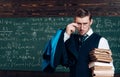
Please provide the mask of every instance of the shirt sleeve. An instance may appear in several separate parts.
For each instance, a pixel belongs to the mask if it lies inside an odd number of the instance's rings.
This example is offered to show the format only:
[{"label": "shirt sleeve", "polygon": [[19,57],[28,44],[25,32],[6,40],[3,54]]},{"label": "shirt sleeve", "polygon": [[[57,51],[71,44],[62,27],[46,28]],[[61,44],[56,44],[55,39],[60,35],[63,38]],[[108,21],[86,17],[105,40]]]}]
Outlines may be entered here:
[{"label": "shirt sleeve", "polygon": [[[110,49],[108,42],[104,37],[102,37],[99,42],[98,48],[106,49]],[[113,66],[113,61],[109,64],[111,65],[113,70],[115,71],[114,64]]]},{"label": "shirt sleeve", "polygon": [[68,40],[70,38],[70,34],[69,36],[65,31],[64,36],[64,41],[65,43],[67,39]]},{"label": "shirt sleeve", "polygon": [[100,40],[98,47],[99,48],[106,49],[110,49],[108,42],[103,36]]}]

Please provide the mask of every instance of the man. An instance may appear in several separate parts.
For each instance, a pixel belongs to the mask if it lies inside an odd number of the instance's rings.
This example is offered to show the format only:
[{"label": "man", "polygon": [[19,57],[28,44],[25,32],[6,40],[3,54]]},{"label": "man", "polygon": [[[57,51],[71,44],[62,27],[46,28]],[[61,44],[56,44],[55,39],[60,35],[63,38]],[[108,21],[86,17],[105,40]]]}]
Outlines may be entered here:
[{"label": "man", "polygon": [[[94,49],[95,48],[110,49],[107,40],[105,38],[93,32],[93,31],[91,27],[93,20],[90,12],[84,9],[78,9],[76,13],[74,18],[74,22],[71,23],[67,25],[67,27],[63,30],[62,30],[61,34],[59,33],[56,34],[57,38],[55,36],[52,40],[52,42],[50,42],[50,45],[47,45],[43,59],[44,58],[46,60],[44,64],[42,64],[46,67],[43,70],[46,72],[53,72],[56,66],[60,64],[69,68],[70,70],[70,77],[90,77],[92,76],[92,72],[89,68],[88,66],[91,60],[90,59],[90,54],[89,56],[90,51]],[[56,38],[59,41],[55,41]],[[52,45],[55,43],[56,43],[56,45]],[[49,71],[52,69],[53,69],[53,71]],[[111,65],[113,66],[112,62]],[[49,55],[47,54],[50,53]],[[52,51],[52,55],[51,53]],[[114,70],[114,67],[113,68]]]},{"label": "man", "polygon": [[[104,37],[102,37],[99,35],[93,32],[92,28],[91,27],[91,26],[93,22],[93,20],[90,12],[84,9],[78,9],[74,18],[74,22],[71,23],[67,25],[64,35],[64,41],[66,46],[66,50],[69,51],[71,51],[77,53],[77,60],[75,64],[69,67],[70,69],[70,77],[90,77],[92,76],[91,71],[88,67],[89,61],[90,63],[90,58],[89,53],[91,50],[95,48],[110,49],[107,41]],[[78,32],[76,35],[76,31]],[[82,38],[85,37],[84,39]]]}]

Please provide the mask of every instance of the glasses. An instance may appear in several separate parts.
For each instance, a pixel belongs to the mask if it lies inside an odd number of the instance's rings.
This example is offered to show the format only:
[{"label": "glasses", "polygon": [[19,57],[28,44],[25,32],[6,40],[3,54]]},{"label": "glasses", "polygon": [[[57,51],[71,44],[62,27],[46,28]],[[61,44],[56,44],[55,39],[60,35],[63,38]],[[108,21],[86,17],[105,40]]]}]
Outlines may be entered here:
[{"label": "glasses", "polygon": [[77,23],[79,27],[88,27],[90,25],[87,23]]}]

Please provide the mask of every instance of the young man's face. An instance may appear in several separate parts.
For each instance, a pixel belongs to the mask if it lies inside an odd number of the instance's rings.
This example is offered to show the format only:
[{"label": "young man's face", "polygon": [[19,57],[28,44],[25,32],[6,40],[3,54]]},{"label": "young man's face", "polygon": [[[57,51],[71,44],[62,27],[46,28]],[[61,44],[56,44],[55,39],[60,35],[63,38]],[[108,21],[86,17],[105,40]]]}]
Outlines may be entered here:
[{"label": "young man's face", "polygon": [[75,19],[75,23],[79,24],[78,25],[77,29],[78,29],[79,34],[82,35],[86,34],[90,28],[93,21],[92,19],[90,20],[89,16],[87,16],[82,18],[80,17],[76,17]]}]

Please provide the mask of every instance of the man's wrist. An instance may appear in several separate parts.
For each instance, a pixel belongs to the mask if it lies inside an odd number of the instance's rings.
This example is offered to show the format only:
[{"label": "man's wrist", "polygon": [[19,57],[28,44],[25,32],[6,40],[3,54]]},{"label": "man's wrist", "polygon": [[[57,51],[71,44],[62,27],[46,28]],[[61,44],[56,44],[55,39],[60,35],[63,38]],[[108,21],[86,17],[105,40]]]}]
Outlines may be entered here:
[{"label": "man's wrist", "polygon": [[64,34],[64,42],[70,38],[70,36],[66,31]]}]

